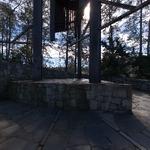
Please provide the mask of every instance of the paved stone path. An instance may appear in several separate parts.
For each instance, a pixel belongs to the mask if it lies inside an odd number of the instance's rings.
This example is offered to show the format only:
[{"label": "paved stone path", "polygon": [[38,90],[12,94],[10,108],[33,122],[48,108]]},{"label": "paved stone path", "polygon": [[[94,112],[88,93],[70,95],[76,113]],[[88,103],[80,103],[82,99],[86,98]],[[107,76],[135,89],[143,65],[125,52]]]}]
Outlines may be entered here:
[{"label": "paved stone path", "polygon": [[55,109],[53,109],[42,107],[39,108],[23,104],[7,101],[0,101],[0,150],[140,150],[150,150],[150,95],[140,92],[134,91],[133,108],[133,114],[115,114],[96,112],[82,112],[70,111],[66,112]]}]

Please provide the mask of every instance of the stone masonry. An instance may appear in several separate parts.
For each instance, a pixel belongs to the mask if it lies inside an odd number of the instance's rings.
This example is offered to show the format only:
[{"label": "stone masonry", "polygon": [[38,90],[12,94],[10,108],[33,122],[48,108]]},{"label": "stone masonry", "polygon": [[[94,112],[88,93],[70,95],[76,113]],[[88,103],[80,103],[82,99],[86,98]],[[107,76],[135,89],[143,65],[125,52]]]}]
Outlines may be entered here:
[{"label": "stone masonry", "polygon": [[106,81],[99,84],[92,84],[88,83],[88,80],[64,79],[57,79],[53,80],[45,80],[36,82],[30,81],[17,81],[11,82],[8,95],[11,95],[10,99],[16,100],[20,102],[28,103],[36,105],[46,105],[54,107],[56,106],[63,109],[68,110],[98,110],[106,112],[128,112],[132,110],[132,95],[131,86],[126,84],[118,84],[110,82],[106,82]]},{"label": "stone masonry", "polygon": [[120,78],[122,77],[118,78],[120,77],[116,78],[118,77],[112,77],[110,80],[110,81],[118,83],[127,84],[131,84],[134,89],[144,91],[149,93],[150,91],[150,80],[142,79],[128,78],[124,78],[126,77],[122,78],[124,77]]}]

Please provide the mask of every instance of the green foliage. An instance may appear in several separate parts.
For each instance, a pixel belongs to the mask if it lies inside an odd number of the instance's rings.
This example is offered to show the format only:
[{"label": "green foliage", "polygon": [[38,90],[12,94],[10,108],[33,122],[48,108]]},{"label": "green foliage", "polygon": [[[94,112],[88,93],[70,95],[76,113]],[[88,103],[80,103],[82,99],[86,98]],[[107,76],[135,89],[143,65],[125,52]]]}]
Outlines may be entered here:
[{"label": "green foliage", "polygon": [[1,63],[3,58],[1,52],[0,54],[0,61]]},{"label": "green foliage", "polygon": [[139,56],[135,54],[130,53],[125,50],[127,50],[127,46],[118,38],[113,39],[109,37],[107,41],[102,41],[102,45],[104,48],[104,52],[103,56],[102,63],[103,76],[107,78],[107,77],[114,76],[123,76],[141,78],[146,79],[150,79],[150,56]]},{"label": "green foliage", "polygon": [[18,63],[31,64],[32,62],[32,53],[31,49],[28,45],[24,45],[26,46],[23,46],[18,49],[11,52],[11,60],[9,61]]},{"label": "green foliage", "polygon": [[135,57],[135,62],[134,60],[133,67],[138,69],[136,71],[137,78],[139,78],[150,79],[150,56],[137,56],[139,57]]},{"label": "green foliage", "polygon": [[10,59],[10,62],[17,63],[22,63],[21,57],[22,57],[20,52],[18,51],[14,51],[10,54],[12,55]]},{"label": "green foliage", "polygon": [[103,76],[107,77],[112,76],[117,76],[124,75],[128,76],[130,71],[130,64],[129,53],[126,52],[127,47],[126,46],[119,38],[115,38],[113,41],[113,39],[109,37],[107,43],[106,41],[102,41],[102,45],[104,48],[104,52],[102,62]]},{"label": "green foliage", "polygon": [[14,11],[9,3],[0,2],[0,22],[2,22],[0,25],[0,29],[3,30],[1,29],[5,27],[6,28],[10,28],[14,27],[16,19],[16,17]]}]

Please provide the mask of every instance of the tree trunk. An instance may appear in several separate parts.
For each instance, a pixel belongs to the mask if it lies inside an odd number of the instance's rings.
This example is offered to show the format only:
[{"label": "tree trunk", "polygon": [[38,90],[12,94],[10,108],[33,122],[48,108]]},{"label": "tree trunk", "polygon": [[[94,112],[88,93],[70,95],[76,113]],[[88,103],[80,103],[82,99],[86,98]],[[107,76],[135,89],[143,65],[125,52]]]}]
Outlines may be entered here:
[{"label": "tree trunk", "polygon": [[99,83],[101,80],[101,2],[98,0],[91,0],[90,2],[91,6],[90,17],[91,21],[90,19],[90,49],[89,66],[89,79],[90,83]]},{"label": "tree trunk", "polygon": [[66,41],[67,39],[66,48],[66,53],[65,66],[65,72],[68,72],[68,57],[69,45],[68,41],[69,35],[69,11],[67,8],[66,13],[67,22],[66,20],[67,24],[67,34]]},{"label": "tree trunk", "polygon": [[[81,79],[81,49],[82,51],[81,45],[81,41],[78,41],[78,45],[77,43],[78,47],[78,79]],[[78,35],[77,33],[78,39],[79,40],[81,36],[81,16],[77,19],[78,21],[77,25],[77,29]],[[80,13],[80,15],[81,15],[81,14]]]},{"label": "tree trunk", "polygon": [[[26,38],[26,44],[27,48],[25,62],[26,64],[29,63],[28,58],[28,52],[30,44],[29,46],[30,33],[30,29],[29,32],[28,30],[26,36],[27,40]],[[27,20],[27,26],[31,25],[30,24],[29,20]]]},{"label": "tree trunk", "polygon": [[33,0],[33,27],[32,31],[33,41],[33,61],[32,72],[33,80],[41,80],[42,78],[42,66],[43,62],[42,47],[42,26],[43,22],[42,17],[42,7],[43,1],[41,0]]},{"label": "tree trunk", "polygon": [[4,19],[2,19],[2,58],[3,60],[4,50],[4,41],[3,43],[4,39]]},{"label": "tree trunk", "polygon": [[11,48],[11,29],[12,31],[11,22],[11,18],[9,16],[8,23],[8,29],[9,27],[8,32],[9,32],[8,35],[8,41],[9,41],[8,45],[7,58],[6,58],[8,62],[9,60]]},{"label": "tree trunk", "polygon": [[[143,15],[142,16],[143,9],[141,9],[140,12],[140,49],[139,56],[142,56],[143,52],[142,54],[142,41],[143,37],[142,36],[143,32],[142,28],[143,26],[142,21],[143,23],[143,17],[142,19]],[[142,0],[141,0],[141,4],[142,4]]]},{"label": "tree trunk", "polygon": [[[8,35],[9,37],[8,29],[8,25],[9,27],[8,22],[8,18],[6,18],[5,27],[5,40],[8,41]],[[7,62],[8,54],[8,43],[9,42],[5,43],[5,52],[6,58],[5,56]]]},{"label": "tree trunk", "polygon": [[[110,40],[109,38],[109,44],[112,49],[113,47],[113,27],[114,26],[110,25],[109,32],[109,36]],[[109,19],[109,22],[113,21],[112,20],[112,6],[110,5],[107,7],[109,8],[108,12],[109,11],[108,15]],[[111,0],[111,1],[112,1],[113,0]]]},{"label": "tree trunk", "polygon": [[[75,43],[75,50],[74,55],[75,53],[74,64],[74,73],[76,77],[77,67],[77,45]],[[76,25],[74,26],[75,30],[74,28],[75,32],[75,38],[77,41],[77,34]]]},{"label": "tree trunk", "polygon": [[149,25],[148,38],[147,51],[147,55],[150,56],[150,19],[149,21]]}]

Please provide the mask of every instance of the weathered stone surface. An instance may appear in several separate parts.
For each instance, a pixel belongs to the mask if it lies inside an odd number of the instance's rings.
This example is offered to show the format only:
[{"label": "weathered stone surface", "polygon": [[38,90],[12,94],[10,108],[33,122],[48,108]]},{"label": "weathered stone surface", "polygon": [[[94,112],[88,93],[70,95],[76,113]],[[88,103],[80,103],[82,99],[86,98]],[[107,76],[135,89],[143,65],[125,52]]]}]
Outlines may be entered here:
[{"label": "weathered stone surface", "polygon": [[[63,101],[59,100],[56,101],[56,106],[59,108],[63,108]],[[73,104],[73,99],[72,101],[72,105],[70,106],[75,107],[75,104]]]},{"label": "weathered stone surface", "polygon": [[45,145],[43,150],[51,150],[49,149],[56,150],[61,150],[65,149],[66,144],[67,140],[65,135],[62,135],[53,133],[48,139],[46,143],[46,145]]},{"label": "weathered stone surface", "polygon": [[5,99],[6,93],[8,82],[8,77],[7,66],[5,69],[0,63],[0,99],[1,101],[4,97]]},{"label": "weathered stone surface", "polygon": [[132,107],[132,92],[130,85],[123,85],[111,83],[106,81],[99,84],[92,84],[88,83],[88,80],[78,80],[68,79],[60,80],[56,79],[58,80],[45,80],[37,82],[27,81],[20,81],[12,82],[10,87],[9,88],[9,95],[11,95],[10,99],[15,99],[22,102],[29,103],[36,105],[40,105],[45,104],[51,106],[56,106],[60,108],[62,108],[66,110],[71,110],[75,109],[80,110],[89,110],[87,109],[95,110],[110,111],[117,112],[121,111],[124,112],[131,111]]},{"label": "weathered stone surface", "polygon": [[119,77],[121,78],[114,77],[110,79],[112,80],[111,81],[119,83],[122,83],[131,84],[134,89],[140,90],[148,92],[150,92],[150,80],[141,79],[129,78],[123,78]]},{"label": "weathered stone surface", "polygon": [[96,146],[91,148],[93,149],[91,150],[105,150],[103,148]]},{"label": "weathered stone surface", "polygon": [[84,132],[84,128],[75,128],[70,134],[70,138],[68,140],[68,146],[70,146],[70,147],[74,145],[80,145],[84,146],[89,144],[88,139],[85,134]]},{"label": "weathered stone surface", "polygon": [[27,141],[22,139],[16,138],[13,138],[9,139],[2,144],[0,144],[0,149],[3,150],[27,150],[25,149],[32,150],[36,150],[37,146],[37,144],[30,142]]},{"label": "weathered stone surface", "polygon": [[66,150],[91,150],[90,145],[83,145],[79,146],[75,146],[64,149]]},{"label": "weathered stone surface", "polygon": [[149,149],[150,145],[150,118],[149,120],[150,112],[150,95],[145,93],[138,92],[134,92],[133,98],[134,102],[140,104],[133,110],[133,114],[125,114],[103,113],[100,111],[59,111],[60,113],[56,109],[44,107],[35,107],[10,101],[6,102],[0,102],[0,149],[5,150],[35,150],[39,149],[48,150],[82,150],[86,149],[95,150],[135,150],[140,149],[144,150]]},{"label": "weathered stone surface", "polygon": [[98,108],[98,101],[95,101],[94,100],[90,101],[90,102],[89,106],[90,104],[90,109],[93,110],[97,110]]}]

